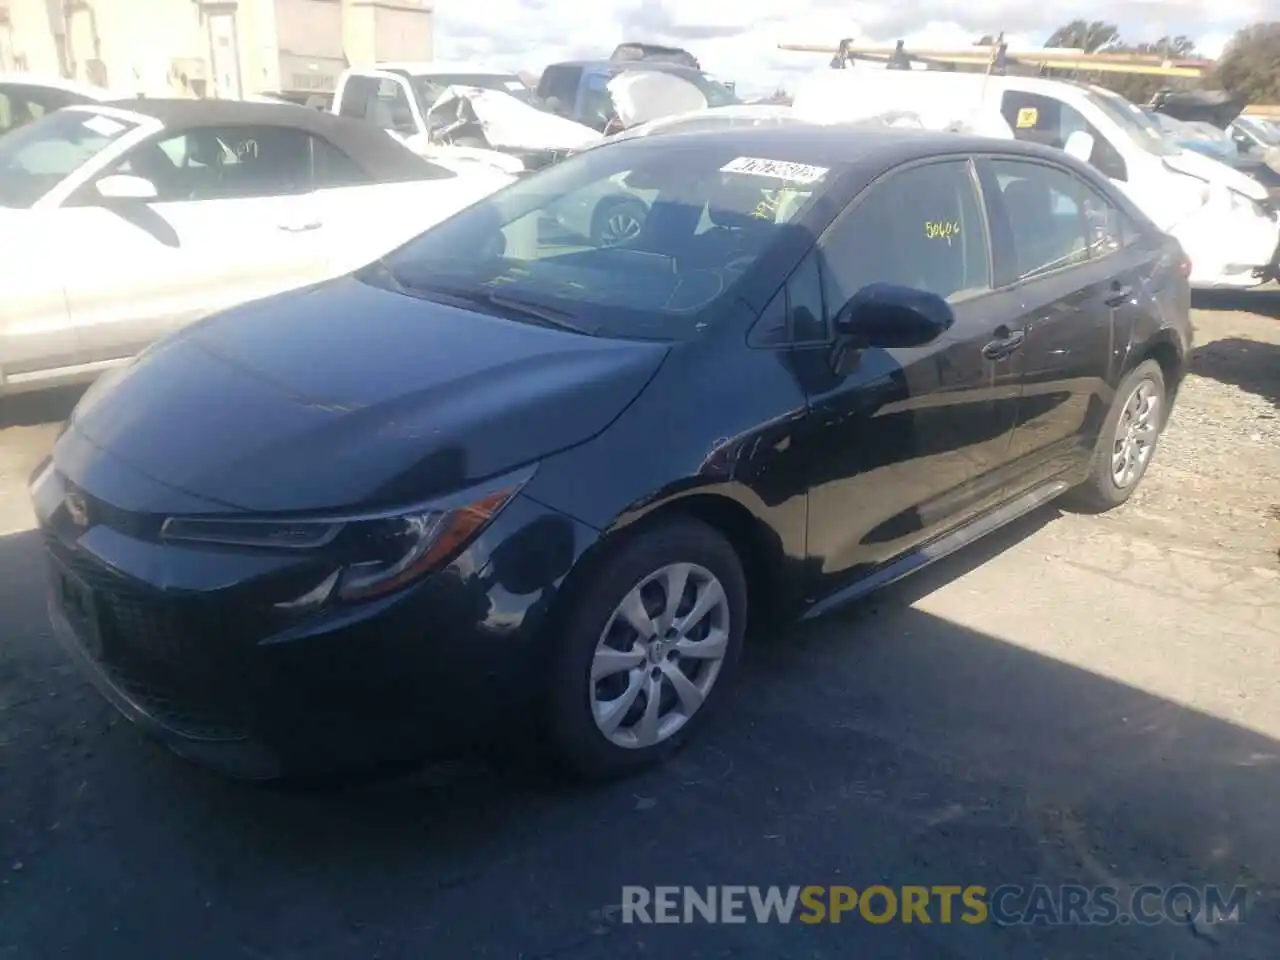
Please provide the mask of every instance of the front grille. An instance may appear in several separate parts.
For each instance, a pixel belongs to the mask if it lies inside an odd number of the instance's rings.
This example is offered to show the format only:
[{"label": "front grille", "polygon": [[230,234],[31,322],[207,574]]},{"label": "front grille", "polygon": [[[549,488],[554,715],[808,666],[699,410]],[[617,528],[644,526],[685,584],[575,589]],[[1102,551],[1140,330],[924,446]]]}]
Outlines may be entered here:
[{"label": "front grille", "polygon": [[56,540],[49,538],[49,554],[90,590],[101,637],[101,649],[86,650],[120,688],[166,726],[191,738],[224,740],[243,739],[249,734],[242,655],[242,638],[217,608],[198,599],[161,596],[140,590],[102,564],[63,548]]}]

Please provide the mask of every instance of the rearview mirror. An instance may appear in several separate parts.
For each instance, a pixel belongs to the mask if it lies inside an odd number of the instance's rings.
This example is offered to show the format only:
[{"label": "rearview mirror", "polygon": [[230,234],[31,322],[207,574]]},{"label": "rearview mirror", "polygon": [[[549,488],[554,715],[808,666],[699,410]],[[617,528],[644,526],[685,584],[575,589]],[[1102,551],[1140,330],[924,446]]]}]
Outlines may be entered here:
[{"label": "rearview mirror", "polygon": [[1095,145],[1095,138],[1087,132],[1082,130],[1078,130],[1071,133],[1065,142],[1064,149],[1066,153],[1082,162],[1089,162]]},{"label": "rearview mirror", "polygon": [[101,198],[111,200],[152,201],[158,197],[157,187],[150,181],[144,178],[130,175],[111,175],[103,178],[96,183],[96,190]]},{"label": "rearview mirror", "polygon": [[886,283],[874,283],[863,288],[853,295],[836,316],[835,324],[837,333],[858,345],[885,349],[923,346],[937,339],[955,323],[954,311],[946,300],[930,292]]}]

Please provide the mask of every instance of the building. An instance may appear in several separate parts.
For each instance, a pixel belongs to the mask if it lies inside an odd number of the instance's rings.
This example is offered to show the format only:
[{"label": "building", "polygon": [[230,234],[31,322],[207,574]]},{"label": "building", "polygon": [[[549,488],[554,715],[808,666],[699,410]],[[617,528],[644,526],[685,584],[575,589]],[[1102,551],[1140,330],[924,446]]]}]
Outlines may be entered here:
[{"label": "building", "polygon": [[338,74],[348,65],[365,65],[380,60],[431,60],[433,56],[432,11],[426,0],[0,0],[0,73],[13,71],[52,75],[105,86],[127,95],[236,97],[262,93],[312,94],[332,92]]}]

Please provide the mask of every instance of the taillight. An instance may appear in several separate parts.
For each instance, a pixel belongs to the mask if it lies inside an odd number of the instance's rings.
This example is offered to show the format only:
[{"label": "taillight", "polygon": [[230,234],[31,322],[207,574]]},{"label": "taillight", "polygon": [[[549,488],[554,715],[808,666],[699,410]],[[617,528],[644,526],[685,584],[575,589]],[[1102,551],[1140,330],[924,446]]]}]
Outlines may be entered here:
[{"label": "taillight", "polygon": [[1184,253],[1182,253],[1179,260],[1178,267],[1180,276],[1185,279],[1189,278],[1192,272],[1192,263],[1189,257]]}]

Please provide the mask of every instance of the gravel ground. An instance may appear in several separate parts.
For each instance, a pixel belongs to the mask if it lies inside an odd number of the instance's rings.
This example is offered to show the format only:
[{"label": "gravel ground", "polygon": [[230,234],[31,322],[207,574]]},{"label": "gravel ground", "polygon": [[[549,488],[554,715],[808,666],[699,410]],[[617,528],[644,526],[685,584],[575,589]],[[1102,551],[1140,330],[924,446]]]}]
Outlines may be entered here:
[{"label": "gravel ground", "polygon": [[[232,785],[175,760],[117,718],[72,670],[48,636],[40,562],[22,482],[51,442],[73,396],[6,402],[0,440],[0,959],[171,957],[187,960],[410,960],[454,956],[596,960],[662,956],[775,960],[871,956],[936,960],[1184,960],[1280,957],[1280,556],[1280,293],[1203,299],[1194,317],[1198,340],[1193,369],[1142,489],[1126,508],[1095,518],[1043,510],[856,609],[755,645],[723,718],[669,766],[624,783],[584,791],[464,766],[332,793],[298,794]],[[1193,925],[1015,928],[900,925],[626,927],[616,921],[622,884],[1035,883],[1242,884],[1252,891],[1246,923],[1214,928]]]}]

